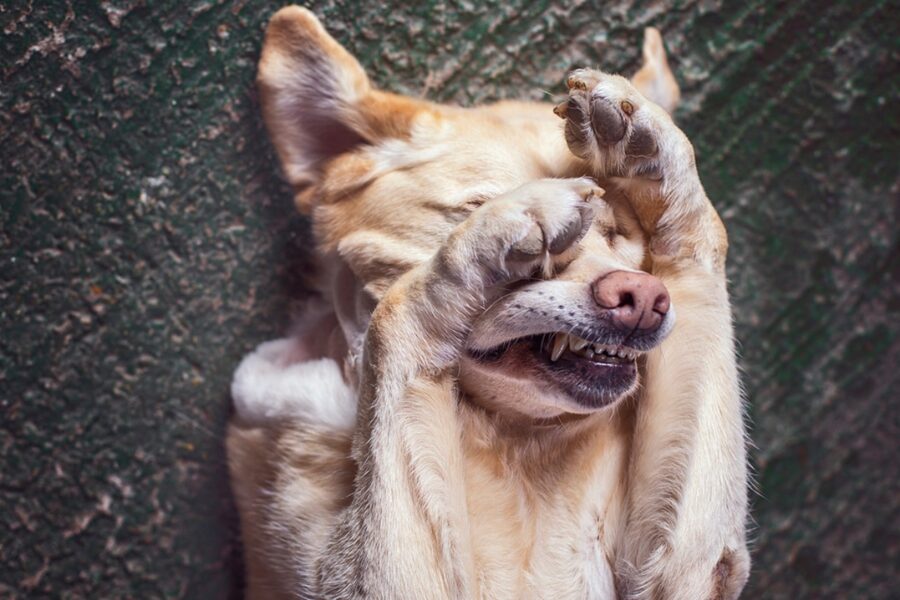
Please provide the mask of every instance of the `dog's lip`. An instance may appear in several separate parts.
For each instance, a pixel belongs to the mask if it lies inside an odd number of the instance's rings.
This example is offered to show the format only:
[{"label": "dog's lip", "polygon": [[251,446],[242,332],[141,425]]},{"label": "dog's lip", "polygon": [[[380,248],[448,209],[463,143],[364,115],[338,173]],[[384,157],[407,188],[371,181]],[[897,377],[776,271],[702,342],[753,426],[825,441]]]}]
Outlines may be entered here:
[{"label": "dog's lip", "polygon": [[[595,351],[598,356],[602,352],[612,355],[633,360],[646,353],[646,349],[637,348],[625,343],[625,336],[600,336],[594,335],[589,338],[582,338],[571,333],[559,331],[549,331],[543,333],[514,337],[486,349],[468,348],[468,354],[481,362],[490,362],[501,356],[509,349],[518,344],[526,343],[531,344],[537,343],[539,348],[544,354],[551,355],[553,346],[561,336],[570,339],[563,343],[563,353],[583,354],[586,350]],[[580,340],[580,348],[576,350],[575,340]]]},{"label": "dog's lip", "polygon": [[517,338],[501,347],[496,355],[469,352],[475,360],[485,367],[508,371],[518,377],[526,377],[553,387],[563,392],[581,408],[574,412],[592,411],[612,404],[632,390],[637,378],[637,358],[644,352],[636,352],[629,358],[602,355],[598,358],[588,358],[569,349],[552,361],[546,336],[536,335]]},{"label": "dog's lip", "polygon": [[511,334],[500,338],[501,341],[493,343],[489,346],[481,347],[474,345],[468,347],[468,353],[477,358],[484,355],[494,354],[517,343],[530,340],[534,338],[540,338],[544,341],[551,340],[559,335],[565,335],[585,341],[589,344],[602,346],[637,354],[643,354],[647,349],[635,346],[627,343],[627,336],[620,333],[604,332],[600,330],[576,330],[562,331],[549,329],[545,331],[520,335]]},{"label": "dog's lip", "polygon": [[[559,334],[569,334],[590,343],[638,353],[644,353],[658,346],[671,332],[675,324],[675,307],[673,303],[659,327],[650,331],[627,331],[617,327],[602,315],[591,314],[588,310],[576,313],[548,310],[535,319],[521,320],[503,313],[483,316],[471,331],[466,342],[466,351],[473,356],[488,354],[527,338],[540,337],[549,338]],[[522,308],[516,303],[515,308]]]}]

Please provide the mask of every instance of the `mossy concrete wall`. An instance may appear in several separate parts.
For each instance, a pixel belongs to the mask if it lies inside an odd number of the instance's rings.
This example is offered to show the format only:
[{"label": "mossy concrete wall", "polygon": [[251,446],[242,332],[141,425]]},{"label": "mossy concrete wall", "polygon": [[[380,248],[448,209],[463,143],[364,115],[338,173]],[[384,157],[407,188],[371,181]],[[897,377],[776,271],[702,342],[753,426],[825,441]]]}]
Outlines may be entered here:
[{"label": "mossy concrete wall", "polygon": [[[105,0],[95,2],[56,1],[0,3],[0,411],[0,597],[123,598],[218,598],[240,593],[240,554],[222,452],[230,373],[243,353],[284,330],[292,301],[301,296],[309,230],[294,212],[259,117],[253,80],[264,24],[277,5],[267,2]],[[409,3],[386,0],[378,3],[326,2],[311,6],[384,88],[466,105],[506,97],[545,99],[560,93],[567,68],[588,64],[626,72],[637,68],[642,27],[651,24],[663,29],[685,100],[678,117],[697,147],[701,176],[728,225],[732,242],[730,273],[752,422],[758,483],[753,580],[747,598],[896,598],[900,563],[898,485],[898,207],[900,13],[895,2],[776,1],[445,2]]]}]

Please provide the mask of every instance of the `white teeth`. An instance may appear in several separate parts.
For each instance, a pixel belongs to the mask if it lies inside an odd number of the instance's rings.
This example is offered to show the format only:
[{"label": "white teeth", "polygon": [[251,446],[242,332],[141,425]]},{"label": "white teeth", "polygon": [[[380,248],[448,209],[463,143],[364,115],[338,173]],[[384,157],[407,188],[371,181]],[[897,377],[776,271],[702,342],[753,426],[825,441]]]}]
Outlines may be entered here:
[{"label": "white teeth", "polygon": [[597,354],[603,353],[609,356],[615,356],[624,359],[633,360],[637,357],[637,353],[627,348],[610,346],[602,344],[593,344],[593,352]]},{"label": "white teeth", "polygon": [[573,335],[569,335],[569,344],[570,348],[574,351],[578,351],[584,348],[590,344],[588,341]]},{"label": "white teeth", "polygon": [[638,353],[628,348],[601,344],[593,344],[577,336],[560,332],[554,335],[550,348],[550,360],[556,362],[568,348],[574,353],[588,359],[593,359],[595,355],[603,354],[607,356],[620,358],[626,360],[635,360]]},{"label": "white teeth", "polygon": [[551,360],[555,362],[562,354],[565,351],[568,344],[569,336],[559,332],[554,338],[551,354],[550,356]]}]

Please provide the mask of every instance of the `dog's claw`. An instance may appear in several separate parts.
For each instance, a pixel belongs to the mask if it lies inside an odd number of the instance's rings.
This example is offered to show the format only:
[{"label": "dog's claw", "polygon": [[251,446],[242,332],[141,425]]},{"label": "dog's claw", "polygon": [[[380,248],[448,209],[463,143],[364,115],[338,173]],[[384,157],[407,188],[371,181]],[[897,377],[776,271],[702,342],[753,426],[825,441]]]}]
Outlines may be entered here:
[{"label": "dog's claw", "polygon": [[581,79],[570,75],[567,79],[566,83],[569,90],[575,89],[585,91],[587,91],[587,83]]},{"label": "dog's claw", "polygon": [[567,114],[568,100],[567,100],[554,107],[553,111],[556,115],[562,119],[567,119]]}]

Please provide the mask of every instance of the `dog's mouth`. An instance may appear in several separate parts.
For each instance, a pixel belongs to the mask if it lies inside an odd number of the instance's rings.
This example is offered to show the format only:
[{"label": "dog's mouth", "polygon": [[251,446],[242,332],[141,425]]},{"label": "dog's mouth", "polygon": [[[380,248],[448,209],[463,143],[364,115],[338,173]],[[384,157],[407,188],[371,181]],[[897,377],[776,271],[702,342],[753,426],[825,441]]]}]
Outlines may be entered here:
[{"label": "dog's mouth", "polygon": [[550,382],[586,409],[596,409],[609,405],[631,391],[637,382],[638,371],[636,361],[643,352],[623,344],[616,345],[588,340],[564,332],[526,336],[514,339],[486,351],[470,351],[471,356],[483,365],[514,372],[519,375],[534,375],[538,379]]}]

